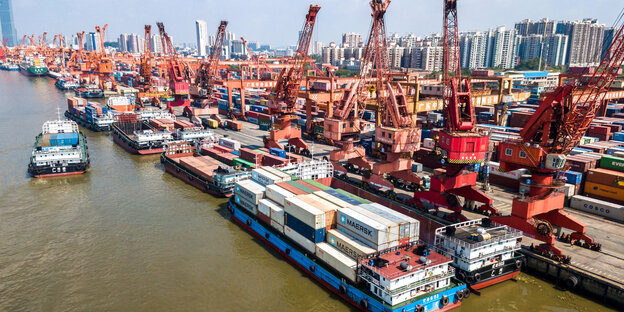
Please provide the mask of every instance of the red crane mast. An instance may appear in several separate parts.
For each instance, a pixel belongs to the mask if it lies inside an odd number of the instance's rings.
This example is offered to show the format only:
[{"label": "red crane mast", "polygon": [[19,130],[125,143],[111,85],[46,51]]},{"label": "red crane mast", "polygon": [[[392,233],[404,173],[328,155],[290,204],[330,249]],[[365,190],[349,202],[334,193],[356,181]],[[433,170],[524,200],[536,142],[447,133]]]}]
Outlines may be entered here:
[{"label": "red crane mast", "polygon": [[[616,78],[624,62],[624,24],[618,26],[609,50],[602,59],[600,65],[591,76],[584,76],[558,87],[551,93],[546,96],[532,117],[520,133],[521,139],[501,142],[499,146],[499,154],[501,169],[505,171],[526,168],[532,173],[528,197],[518,197],[513,199],[511,216],[494,217],[494,221],[519,229],[546,243],[537,247],[537,251],[557,259],[569,262],[570,257],[565,257],[560,249],[554,246],[556,238],[552,225],[572,230],[570,235],[560,235],[566,240],[594,250],[600,250],[601,246],[586,234],[586,228],[582,223],[566,213],[563,208],[565,195],[562,189],[565,182],[561,180],[561,173],[566,170],[566,158],[572,149],[577,146],[593,120],[598,109],[605,104],[605,97],[611,85]],[[624,14],[620,14],[618,21],[622,22]]]},{"label": "red crane mast", "polygon": [[269,136],[263,138],[265,147],[272,148],[283,148],[279,140],[288,139],[288,145],[293,147],[299,153],[306,155],[310,155],[307,144],[302,139],[301,129],[291,124],[298,118],[295,114],[297,107],[297,101],[301,83],[305,70],[305,66],[308,59],[308,51],[312,36],[317,14],[321,7],[316,5],[310,5],[299,39],[297,51],[293,59],[292,66],[283,69],[280,75],[275,88],[274,93],[269,100],[269,108],[270,114],[274,116],[274,121]]},{"label": "red crane mast", "polygon": [[169,86],[175,100],[167,102],[167,108],[171,110],[171,107],[178,106],[190,106],[189,93],[189,78],[183,64],[179,59],[170,37],[166,32],[162,22],[158,22],[157,25],[162,40],[165,44],[162,48],[169,51],[170,55],[168,57],[168,66]]},{"label": "red crane mast", "polygon": [[198,100],[210,98],[214,81],[216,80],[219,73],[218,66],[222,51],[223,44],[225,37],[225,33],[228,21],[222,20],[217,30],[217,31],[211,53],[206,62],[202,62],[197,71],[192,90],[192,95],[194,99]]},{"label": "red crane mast", "polygon": [[429,191],[414,193],[414,202],[421,207],[424,202],[432,203],[435,207],[445,207],[455,212],[447,217],[453,220],[467,220],[461,213],[462,207],[458,197],[464,197],[466,206],[471,206],[475,202],[484,203],[477,209],[489,214],[498,215],[497,210],[492,207],[492,199],[483,192],[475,187],[478,173],[471,169],[472,164],[485,162],[489,144],[489,137],[486,133],[475,128],[475,113],[470,90],[470,81],[461,77],[459,49],[459,34],[457,8],[457,0],[443,0],[443,100],[445,116],[445,128],[439,132],[437,146],[446,168],[437,170],[431,178],[431,185]]}]

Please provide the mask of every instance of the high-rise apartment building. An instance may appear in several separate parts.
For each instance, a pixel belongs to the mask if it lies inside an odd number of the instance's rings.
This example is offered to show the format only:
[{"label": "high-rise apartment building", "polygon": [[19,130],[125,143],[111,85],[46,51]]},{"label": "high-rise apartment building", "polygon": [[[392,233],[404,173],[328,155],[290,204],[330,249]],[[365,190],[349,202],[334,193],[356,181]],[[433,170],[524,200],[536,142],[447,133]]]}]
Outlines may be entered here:
[{"label": "high-rise apartment building", "polygon": [[91,32],[86,34],[86,39],[85,37],[86,43],[86,50],[89,51],[95,51],[100,52],[100,37],[98,33],[94,32]]},{"label": "high-rise apartment building", "polygon": [[196,20],[195,23],[196,27],[197,45],[197,55],[201,57],[206,56],[206,47],[208,44],[208,40],[207,23],[203,20]]},{"label": "high-rise apartment building", "polygon": [[126,52],[128,52],[128,47],[127,43],[129,38],[129,34],[125,33],[121,33],[118,40],[118,47],[119,51]]},{"label": "high-rise apartment building", "polygon": [[12,8],[12,4],[11,0],[0,0],[0,27],[2,30],[2,38],[7,38],[7,45],[12,47],[18,45],[18,40],[14,23]]},{"label": "high-rise apartment building", "polygon": [[362,40],[362,35],[358,33],[344,33],[342,36],[342,47],[359,47],[363,45]]},{"label": "high-rise apartment building", "polygon": [[602,53],[602,49],[604,34],[604,24],[597,24],[597,20],[593,19],[583,19],[585,20],[572,22],[570,28],[569,39],[568,62],[569,66],[596,66],[599,64]]}]

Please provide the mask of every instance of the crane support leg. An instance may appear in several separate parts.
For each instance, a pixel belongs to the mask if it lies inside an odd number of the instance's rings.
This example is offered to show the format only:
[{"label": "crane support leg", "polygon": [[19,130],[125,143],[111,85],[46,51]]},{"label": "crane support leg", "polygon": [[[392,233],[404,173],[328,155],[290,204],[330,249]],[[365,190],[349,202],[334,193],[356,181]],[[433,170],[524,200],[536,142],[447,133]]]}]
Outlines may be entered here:
[{"label": "crane support leg", "polygon": [[470,200],[482,203],[484,204],[477,208],[481,213],[485,213],[491,215],[500,215],[500,212],[492,206],[493,200],[486,194],[482,191],[477,189],[471,185],[459,188],[446,190],[446,192],[465,198],[466,200]]}]

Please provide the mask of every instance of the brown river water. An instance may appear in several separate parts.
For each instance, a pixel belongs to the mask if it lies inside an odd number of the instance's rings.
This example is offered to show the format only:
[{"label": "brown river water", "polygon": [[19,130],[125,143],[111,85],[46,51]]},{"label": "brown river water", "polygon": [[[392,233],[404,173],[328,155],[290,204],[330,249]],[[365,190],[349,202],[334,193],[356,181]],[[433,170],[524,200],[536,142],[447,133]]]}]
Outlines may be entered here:
[{"label": "brown river water", "polygon": [[[86,131],[92,167],[88,173],[80,176],[31,180],[26,171],[32,145],[44,121],[56,118],[58,106],[62,114],[66,108],[66,94],[56,89],[51,78],[27,78],[17,72],[0,71],[0,179],[0,311],[333,311],[353,311],[351,307],[297,270],[277,254],[230,221],[223,200],[205,194],[165,173],[157,156],[132,156],[113,143],[110,135]],[[614,311],[609,308],[580,296],[557,289],[554,285],[522,273],[517,279],[487,288],[480,297],[473,295],[457,311]]]}]

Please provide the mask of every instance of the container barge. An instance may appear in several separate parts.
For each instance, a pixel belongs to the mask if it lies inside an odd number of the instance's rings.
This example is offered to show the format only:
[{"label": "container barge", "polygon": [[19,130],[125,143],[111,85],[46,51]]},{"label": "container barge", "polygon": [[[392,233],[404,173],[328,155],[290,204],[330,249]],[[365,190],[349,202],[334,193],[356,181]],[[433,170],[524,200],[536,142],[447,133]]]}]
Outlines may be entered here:
[{"label": "container barge", "polygon": [[187,141],[178,141],[176,142],[169,142],[160,158],[161,162],[165,168],[166,172],[191,185],[202,191],[218,197],[230,197],[233,193],[235,183],[251,178],[251,172],[238,170],[224,164],[210,157],[199,155]]},{"label": "container barge", "polygon": [[28,171],[31,176],[36,178],[72,175],[84,173],[88,168],[90,164],[86,143],[86,138],[79,130],[78,126],[75,122],[67,120],[46,121],[42,128],[42,132],[36,138],[29,164]]},{"label": "container barge", "polygon": [[101,89],[96,86],[85,86],[87,87],[82,87],[74,89],[74,92],[77,97],[86,98],[102,98],[104,97],[104,93]]},{"label": "container barge", "polygon": [[80,83],[75,80],[76,79],[64,77],[60,77],[55,81],[55,86],[59,89],[65,91],[73,90],[80,87]]},{"label": "container barge", "polygon": [[65,114],[66,117],[76,122],[81,126],[95,132],[99,132],[110,131],[114,120],[114,113],[102,105],[95,103],[87,102],[87,100],[83,98],[74,97],[67,99],[68,108]]},{"label": "container barge", "polygon": [[[235,196],[231,197],[228,204],[234,222],[277,251],[296,267],[347,302],[364,311],[446,311],[460,306],[463,299],[471,294],[465,285],[457,279],[450,259],[430,249],[418,240],[418,221],[384,206],[367,201],[338,189],[333,189],[320,182],[329,183],[333,169],[323,170],[321,166],[331,166],[330,162],[312,161],[278,168],[263,167],[252,170],[252,179],[238,182],[235,188]],[[292,180],[281,175],[277,171],[287,174]],[[310,171],[310,165],[317,166]]]},{"label": "container barge", "polygon": [[141,155],[152,154],[158,154],[162,153],[166,142],[173,140],[172,133],[168,131],[158,130],[152,127],[148,122],[140,120],[138,114],[119,114],[115,116],[115,121],[112,125],[112,131],[113,141],[122,147],[127,151],[133,154]]},{"label": "container barge", "polygon": [[524,256],[518,252],[521,248],[522,232],[504,225],[495,224],[488,217],[480,220],[473,220],[442,227],[436,230],[434,246],[438,252],[454,260],[452,264],[455,268],[457,277],[466,283],[471,289],[477,290],[513,278],[519,274],[524,261]]}]

